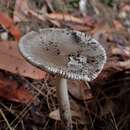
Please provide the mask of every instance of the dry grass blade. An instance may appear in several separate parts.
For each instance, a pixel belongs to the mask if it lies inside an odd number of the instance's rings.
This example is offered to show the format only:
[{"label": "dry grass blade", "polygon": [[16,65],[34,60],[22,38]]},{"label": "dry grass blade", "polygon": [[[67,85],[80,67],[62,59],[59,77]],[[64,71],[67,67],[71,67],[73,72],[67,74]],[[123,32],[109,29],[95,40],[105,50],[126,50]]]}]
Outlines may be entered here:
[{"label": "dry grass blade", "polygon": [[110,111],[113,121],[114,127],[115,125],[115,130],[119,130],[117,125],[116,120],[112,111]]},{"label": "dry grass blade", "polygon": [[[32,106],[32,102],[28,103],[27,105],[16,117],[10,124],[10,126],[13,126],[14,124],[16,125],[13,127],[16,128],[17,126],[22,120],[28,112],[32,107],[31,104]],[[35,100],[39,94],[38,92],[33,98]],[[16,121],[18,118],[19,120],[16,124],[15,123]],[[6,130],[7,130],[7,129],[6,128]]]},{"label": "dry grass blade", "polygon": [[0,105],[4,108],[9,112],[14,115],[15,115],[15,111],[10,108],[7,107],[4,103],[0,102]]},{"label": "dry grass blade", "polygon": [[1,109],[0,108],[0,113],[5,121],[9,129],[10,130],[15,130],[13,129],[12,128],[9,123],[5,115]]},{"label": "dry grass blade", "polygon": [[[15,118],[10,124],[10,126],[14,126],[15,130],[16,129],[18,125],[23,119],[27,114],[30,109],[31,111],[32,105],[33,102],[29,102],[25,107]],[[35,90],[39,92],[34,94],[36,95],[33,96],[33,100],[34,102],[41,93],[42,96],[46,96],[41,92],[45,89],[44,86],[40,86],[42,87],[38,89],[40,90],[36,89]],[[30,82],[25,79],[23,79],[25,83],[26,81],[27,83]],[[46,76],[45,80],[46,79],[44,82],[46,82],[47,78]],[[18,122],[16,124],[16,122],[18,118]],[[47,76],[48,76],[48,75],[47,74]],[[30,85],[30,84],[29,83],[29,85]],[[6,128],[6,130],[7,130],[7,129]]]}]

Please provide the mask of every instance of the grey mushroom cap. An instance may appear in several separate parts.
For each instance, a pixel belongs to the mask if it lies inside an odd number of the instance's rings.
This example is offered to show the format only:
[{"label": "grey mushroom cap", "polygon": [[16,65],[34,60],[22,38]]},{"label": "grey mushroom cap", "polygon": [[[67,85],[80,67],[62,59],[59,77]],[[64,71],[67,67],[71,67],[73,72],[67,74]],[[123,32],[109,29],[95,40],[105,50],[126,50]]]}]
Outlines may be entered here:
[{"label": "grey mushroom cap", "polygon": [[20,40],[19,45],[19,49],[22,54],[29,62],[43,70],[47,72],[49,72],[53,74],[56,74],[64,78],[76,80],[83,80],[90,81],[96,78],[101,71],[106,61],[106,54],[104,49],[100,44],[99,42],[84,33],[82,33],[78,31],[74,31],[65,29],[51,28],[45,28],[47,29],[42,29],[36,32],[34,31],[30,32],[22,37]]}]

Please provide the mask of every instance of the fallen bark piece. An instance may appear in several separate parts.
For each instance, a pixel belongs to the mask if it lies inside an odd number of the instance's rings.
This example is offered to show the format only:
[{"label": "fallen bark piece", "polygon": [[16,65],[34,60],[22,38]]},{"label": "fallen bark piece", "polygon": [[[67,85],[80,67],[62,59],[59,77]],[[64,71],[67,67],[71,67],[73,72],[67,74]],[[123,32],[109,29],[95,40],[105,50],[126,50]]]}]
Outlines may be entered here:
[{"label": "fallen bark piece", "polygon": [[45,76],[45,72],[40,70],[41,69],[38,69],[30,64],[22,57],[18,51],[17,45],[19,44],[15,41],[1,41],[0,44],[0,69],[1,69],[14,73],[27,77],[34,79],[43,79]]},{"label": "fallen bark piece", "polygon": [[32,101],[33,101],[33,96],[23,87],[25,86],[19,86],[16,81],[12,81],[5,79],[0,78],[0,97],[1,97],[8,100],[17,102],[22,103],[28,103]]}]

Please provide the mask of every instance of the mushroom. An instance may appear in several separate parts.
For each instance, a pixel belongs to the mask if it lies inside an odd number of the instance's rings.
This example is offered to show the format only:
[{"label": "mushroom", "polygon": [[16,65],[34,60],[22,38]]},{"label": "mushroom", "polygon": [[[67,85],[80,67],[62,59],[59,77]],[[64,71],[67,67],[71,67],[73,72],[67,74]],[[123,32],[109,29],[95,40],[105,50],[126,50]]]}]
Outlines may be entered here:
[{"label": "mushroom", "polygon": [[90,81],[96,78],[101,71],[106,61],[106,54],[104,49],[100,44],[99,42],[84,33],[82,33],[78,31],[74,31],[66,29],[48,28],[44,29],[40,29],[40,30],[36,32],[34,31],[30,32],[21,38],[19,44],[19,49],[22,54],[29,62],[43,70],[52,74],[56,75],[57,79],[56,88],[60,111],[60,115],[66,130],[71,130],[72,128],[72,123],[70,107],[67,84],[67,79],[72,80],[77,80]]}]

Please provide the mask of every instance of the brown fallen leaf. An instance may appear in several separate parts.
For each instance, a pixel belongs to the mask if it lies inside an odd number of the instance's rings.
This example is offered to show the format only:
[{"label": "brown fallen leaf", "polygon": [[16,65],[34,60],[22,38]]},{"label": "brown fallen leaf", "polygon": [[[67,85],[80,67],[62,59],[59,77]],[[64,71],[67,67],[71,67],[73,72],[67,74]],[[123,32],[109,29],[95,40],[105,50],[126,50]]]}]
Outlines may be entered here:
[{"label": "brown fallen leaf", "polygon": [[14,25],[13,21],[12,20],[8,15],[3,13],[4,12],[0,12],[0,24],[4,27],[14,36],[16,40],[19,40],[21,33],[18,27]]},{"label": "brown fallen leaf", "polygon": [[130,6],[128,4],[124,4],[121,8],[122,8],[122,11],[126,11],[126,12],[130,11]]},{"label": "brown fallen leaf", "polygon": [[29,1],[27,0],[16,0],[15,5],[14,13],[13,18],[13,20],[14,22],[27,21],[27,17],[26,17],[28,13],[29,8],[27,2]]},{"label": "brown fallen leaf", "polygon": [[125,46],[123,47],[111,47],[111,53],[113,56],[120,55],[118,56],[122,57],[123,60],[128,60],[130,57],[130,47]]},{"label": "brown fallen leaf", "polygon": [[45,22],[46,20],[44,16],[43,18],[43,16],[38,14],[32,10],[28,10],[28,15],[31,15],[31,17],[37,18],[37,19],[42,21]]},{"label": "brown fallen leaf", "polygon": [[[85,121],[83,114],[82,116],[82,112],[79,111],[79,112],[71,110],[72,118],[74,124],[78,122],[74,122],[77,121],[79,122],[77,123],[84,125],[86,123],[86,119]],[[57,109],[49,113],[49,118],[59,121],[61,120],[59,112],[59,109]]]},{"label": "brown fallen leaf", "polygon": [[46,20],[45,17],[44,17],[41,15],[40,15],[33,10],[29,8],[29,4],[28,6],[29,0],[21,0],[23,1],[19,0],[16,0],[14,13],[13,18],[14,22],[19,22],[23,21],[21,22],[25,21],[24,22],[29,20],[30,16],[34,18],[37,18],[38,20],[45,21]]},{"label": "brown fallen leaf", "polygon": [[116,20],[113,21],[113,25],[115,29],[115,30],[119,31],[124,29],[123,25],[118,21]]},{"label": "brown fallen leaf", "polygon": [[[47,20],[54,24],[59,26],[60,21],[61,22],[65,22],[65,24],[71,24],[67,26],[72,26],[72,28],[76,28],[78,30],[83,30],[89,27],[89,28],[93,28],[95,23],[94,20],[93,20],[89,17],[84,18],[84,19],[70,15],[71,14],[56,13],[45,14],[44,16],[42,15],[37,14],[37,13],[32,10],[29,9],[28,12],[29,17],[31,14],[31,17],[37,18],[37,19],[42,21],[45,22]],[[79,26],[80,28],[77,27]],[[81,28],[83,29],[80,29]]]},{"label": "brown fallen leaf", "polygon": [[84,24],[84,23],[83,19],[78,18],[73,16],[69,14],[57,13],[51,13],[47,15],[48,18],[54,20],[64,21],[69,22],[73,22],[79,24]]},{"label": "brown fallen leaf", "polygon": [[103,30],[101,29],[96,31],[101,31],[97,36],[98,41],[103,45],[106,50],[107,56],[107,62],[104,67],[102,72],[99,75],[92,83],[97,85],[98,83],[102,83],[104,81],[109,80],[110,77],[120,71],[124,71],[125,70],[130,69],[130,52],[129,39],[127,39],[127,37],[129,38],[128,33],[127,33],[124,31],[118,31],[120,32],[113,31],[113,29],[110,30],[109,28],[103,28]]},{"label": "brown fallen leaf", "polygon": [[123,68],[124,69],[130,69],[130,58],[129,60],[122,62],[121,61],[118,63],[119,67]]},{"label": "brown fallen leaf", "polygon": [[67,22],[71,22],[77,24],[85,25],[92,26],[89,22],[88,24],[88,21],[85,19],[81,19],[83,18],[73,16],[70,14],[56,13],[49,13],[51,14],[46,14],[47,18],[51,20],[55,20]]},{"label": "brown fallen leaf", "polygon": [[34,79],[42,79],[44,78],[46,73],[45,72],[40,70],[41,69],[38,69],[27,62],[21,55],[18,50],[18,46],[17,48],[18,43],[15,41],[1,41],[0,44],[0,69],[1,69],[14,73],[27,77]]},{"label": "brown fallen leaf", "polygon": [[83,81],[79,81],[69,80],[68,83],[68,88],[71,95],[75,98],[79,100],[90,100],[94,98],[91,91],[90,90],[87,86]]},{"label": "brown fallen leaf", "polygon": [[[85,18],[77,17],[74,16],[70,14],[60,13],[48,13],[50,14],[45,13],[44,15],[41,15],[36,12],[30,8],[29,9],[28,0],[16,0],[15,8],[14,12],[14,16],[13,18],[15,22],[26,21],[28,20],[30,16],[33,18],[35,18],[44,22],[48,20],[49,21],[53,24],[59,27],[60,27],[60,22],[70,23],[73,29],[81,30],[85,30],[85,31],[87,30],[83,28],[90,27],[88,28],[93,28],[95,24],[95,22],[91,17],[87,16]],[[79,28],[75,25],[79,25],[82,26],[82,29]]]},{"label": "brown fallen leaf", "polygon": [[8,100],[17,102],[22,103],[29,103],[29,102],[33,101],[33,96],[26,90],[25,90],[24,86],[20,86],[15,82],[17,81],[11,81],[6,79],[0,78],[0,97],[1,97]]}]

